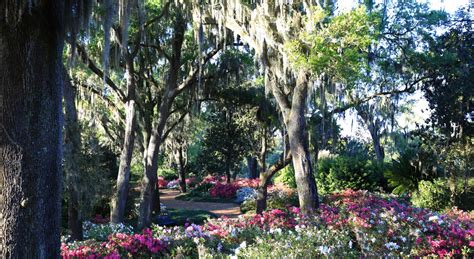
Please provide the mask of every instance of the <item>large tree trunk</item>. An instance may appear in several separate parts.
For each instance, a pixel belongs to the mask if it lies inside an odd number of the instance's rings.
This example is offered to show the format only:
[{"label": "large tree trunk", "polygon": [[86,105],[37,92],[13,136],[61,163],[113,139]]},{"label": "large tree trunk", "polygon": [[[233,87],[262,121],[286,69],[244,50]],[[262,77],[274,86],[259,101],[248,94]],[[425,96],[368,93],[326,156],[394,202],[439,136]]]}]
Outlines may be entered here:
[{"label": "large tree trunk", "polygon": [[158,164],[158,159],[160,147],[162,140],[163,131],[169,114],[169,108],[167,104],[163,104],[160,110],[160,115],[157,128],[153,129],[151,137],[145,153],[145,170],[141,184],[140,207],[140,212],[138,222],[138,227],[141,229],[150,226],[152,222],[152,217],[153,209],[159,201],[159,194],[157,186],[158,176],[157,178]]},{"label": "large tree trunk", "polygon": [[126,67],[128,99],[125,105],[126,111],[126,119],[125,132],[123,146],[121,151],[119,168],[114,196],[111,203],[111,212],[110,219],[112,223],[118,223],[123,222],[127,198],[129,191],[130,170],[135,138],[135,126],[136,122],[135,115],[135,81],[133,78],[133,61],[131,57],[127,57]]},{"label": "large tree trunk", "polygon": [[316,183],[311,162],[311,156],[309,151],[308,138],[305,122],[305,113],[308,85],[308,75],[301,71],[298,75],[295,89],[293,94],[291,110],[288,116],[286,124],[288,133],[290,148],[293,164],[295,171],[296,182],[300,206],[303,212],[307,213],[311,213],[319,207],[319,202]]},{"label": "large tree trunk", "polygon": [[263,175],[264,174],[260,175],[260,183],[257,189],[256,206],[256,213],[258,214],[262,214],[262,212],[266,210],[267,206],[268,192],[268,185],[270,181],[268,177],[264,177]]},{"label": "large tree trunk", "polygon": [[75,103],[76,95],[76,89],[72,84],[66,71],[64,71],[65,80],[64,89],[65,122],[64,139],[64,167],[66,179],[66,185],[68,196],[68,227],[71,233],[71,237],[75,240],[83,240],[81,208],[80,199],[81,195],[80,166],[79,164],[82,159],[81,152],[81,138],[77,110]]},{"label": "large tree trunk", "polygon": [[[19,21],[6,21],[5,7],[0,8],[0,258],[58,258],[60,250],[60,232],[61,150],[62,90],[64,81],[61,61],[64,37],[61,16],[64,12],[64,1],[41,1],[29,12],[25,10]],[[16,15],[10,12],[10,19]]]},{"label": "large tree trunk", "polygon": [[284,122],[288,135],[289,144],[293,163],[300,206],[304,213],[311,213],[319,207],[319,202],[316,183],[314,178],[309,149],[308,138],[306,130],[305,113],[308,90],[309,75],[302,70],[297,74],[296,85],[293,91],[292,101],[290,102],[279,86],[275,76],[277,74],[268,68],[266,76],[267,83],[271,86],[272,91],[283,115]]}]

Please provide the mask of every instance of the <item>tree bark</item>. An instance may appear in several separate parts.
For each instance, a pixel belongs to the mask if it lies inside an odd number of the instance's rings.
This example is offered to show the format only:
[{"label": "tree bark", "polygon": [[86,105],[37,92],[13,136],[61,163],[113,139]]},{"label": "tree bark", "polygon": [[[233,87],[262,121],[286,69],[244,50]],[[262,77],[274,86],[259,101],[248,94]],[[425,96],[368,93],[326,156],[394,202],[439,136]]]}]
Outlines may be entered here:
[{"label": "tree bark", "polygon": [[249,173],[249,177],[252,179],[254,179],[258,177],[258,169],[257,164],[258,166],[257,159],[254,157],[250,156],[248,157],[247,158],[247,165]]},{"label": "tree bark", "polygon": [[186,193],[186,163],[183,154],[183,148],[180,142],[180,144],[178,152],[178,166],[179,176],[180,188],[182,193]]},{"label": "tree bark", "polygon": [[229,154],[227,154],[226,157],[225,166],[226,182],[228,184],[232,183],[231,182],[232,175],[231,174],[231,159]]},{"label": "tree bark", "polygon": [[76,89],[72,84],[66,71],[64,71],[65,80],[64,87],[65,124],[64,137],[64,167],[66,179],[66,185],[68,196],[68,229],[70,230],[72,239],[77,240],[83,240],[82,224],[81,205],[80,200],[82,188],[80,178],[80,161],[82,161],[81,148],[82,147],[81,142],[80,128],[75,100],[76,98]]},{"label": "tree bark", "polygon": [[256,213],[258,214],[262,214],[264,210],[265,211],[267,207],[268,191],[268,183],[270,182],[268,177],[264,177],[263,175],[260,175],[260,179],[261,183],[259,185],[257,189],[256,206]]},{"label": "tree bark", "polygon": [[18,21],[6,21],[3,7],[0,11],[0,258],[59,258],[60,246],[60,227],[61,155],[62,92],[64,80],[61,61],[64,37],[63,27],[64,1],[40,1],[29,12],[25,10]]},{"label": "tree bark", "polygon": [[311,162],[311,156],[309,151],[308,138],[305,121],[305,113],[308,85],[308,75],[304,72],[300,72],[297,78],[292,100],[291,110],[288,116],[286,125],[288,133],[290,148],[295,175],[300,207],[304,213],[312,213],[315,209],[319,208],[319,202],[316,183]]},{"label": "tree bark", "polygon": [[124,221],[125,209],[127,198],[129,191],[130,167],[132,158],[135,139],[135,126],[136,122],[135,99],[135,81],[133,77],[134,72],[133,65],[133,60],[131,56],[127,54],[126,61],[127,89],[127,102],[125,103],[126,113],[126,119],[125,132],[122,150],[121,151],[119,168],[114,196],[111,203],[111,212],[110,219],[112,223],[119,223]]}]

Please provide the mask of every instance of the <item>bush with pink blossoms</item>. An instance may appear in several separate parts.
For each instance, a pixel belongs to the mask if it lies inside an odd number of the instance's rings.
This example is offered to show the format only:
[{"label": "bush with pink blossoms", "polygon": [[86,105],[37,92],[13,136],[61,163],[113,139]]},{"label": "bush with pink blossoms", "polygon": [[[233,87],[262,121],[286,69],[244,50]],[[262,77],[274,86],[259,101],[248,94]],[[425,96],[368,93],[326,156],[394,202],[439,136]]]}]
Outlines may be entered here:
[{"label": "bush with pink blossoms", "polygon": [[159,188],[167,188],[168,181],[166,181],[163,177],[159,176],[161,177],[158,177],[157,186]]},{"label": "bush with pink blossoms", "polygon": [[260,179],[256,178],[257,179],[243,178],[239,178],[232,182],[232,183],[237,185],[240,187],[249,187],[254,188],[254,189],[258,187],[260,182]]},{"label": "bush with pink blossoms", "polygon": [[231,183],[232,184],[223,184],[219,182],[217,182],[213,187],[209,189],[209,193],[211,197],[218,198],[227,198],[227,199],[235,197],[236,193],[236,192],[239,188],[239,186],[235,184]]},{"label": "bush with pink blossoms", "polygon": [[61,249],[61,256],[64,258],[105,258],[136,257],[145,257],[162,256],[167,253],[168,242],[164,239],[154,238],[151,229],[146,229],[140,234],[132,234],[116,233],[109,236],[108,241],[102,242],[91,240],[69,244],[62,244]]}]

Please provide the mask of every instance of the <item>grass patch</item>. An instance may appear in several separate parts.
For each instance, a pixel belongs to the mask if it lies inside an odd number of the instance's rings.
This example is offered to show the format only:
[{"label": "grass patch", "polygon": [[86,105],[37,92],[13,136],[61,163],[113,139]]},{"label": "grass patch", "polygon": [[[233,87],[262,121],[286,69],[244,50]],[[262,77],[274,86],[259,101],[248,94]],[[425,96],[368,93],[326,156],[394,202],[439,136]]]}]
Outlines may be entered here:
[{"label": "grass patch", "polygon": [[215,214],[211,212],[204,210],[181,209],[173,209],[169,208],[168,211],[168,215],[169,215],[171,219],[175,221],[175,225],[183,225],[187,222],[193,223],[196,224],[203,224],[205,220],[207,220],[211,218],[215,218],[219,217]]}]

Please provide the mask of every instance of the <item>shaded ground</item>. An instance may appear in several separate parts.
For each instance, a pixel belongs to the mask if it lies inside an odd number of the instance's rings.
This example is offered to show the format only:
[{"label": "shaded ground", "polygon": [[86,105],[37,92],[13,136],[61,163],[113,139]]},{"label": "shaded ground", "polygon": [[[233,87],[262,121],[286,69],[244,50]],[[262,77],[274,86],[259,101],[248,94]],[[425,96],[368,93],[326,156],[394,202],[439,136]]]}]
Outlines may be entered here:
[{"label": "shaded ground", "polygon": [[198,202],[179,200],[175,199],[178,195],[182,194],[178,190],[162,189],[160,191],[160,202],[164,204],[168,208],[182,209],[195,210],[205,210],[215,214],[220,217],[221,216],[225,216],[229,217],[234,218],[241,214],[239,205],[234,203],[225,203],[203,202]]}]

